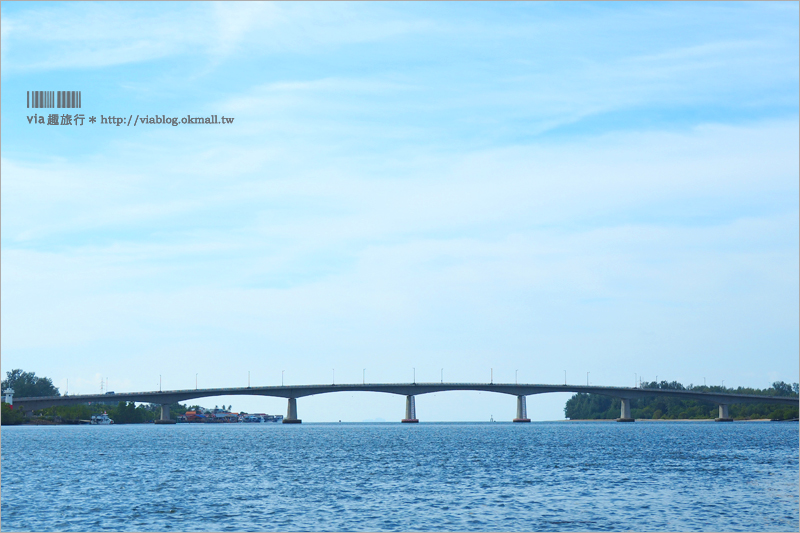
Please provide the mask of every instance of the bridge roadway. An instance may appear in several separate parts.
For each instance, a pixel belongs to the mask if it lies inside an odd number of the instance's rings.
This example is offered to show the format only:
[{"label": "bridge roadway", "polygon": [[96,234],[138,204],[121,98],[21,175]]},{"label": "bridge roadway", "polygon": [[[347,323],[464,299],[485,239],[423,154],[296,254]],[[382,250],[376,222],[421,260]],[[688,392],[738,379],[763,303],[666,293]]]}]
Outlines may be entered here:
[{"label": "bridge roadway", "polygon": [[486,391],[517,396],[517,415],[514,422],[529,422],[526,411],[526,397],[530,395],[559,392],[590,393],[621,399],[621,415],[618,421],[633,421],[630,414],[630,400],[640,398],[659,396],[706,401],[719,404],[719,421],[730,421],[728,405],[738,403],[771,403],[789,405],[798,405],[798,398],[680,390],[568,385],[480,383],[406,383],[402,384],[362,384],[300,385],[230,388],[198,389],[44,397],[13,398],[14,407],[22,410],[28,414],[47,407],[103,401],[128,401],[158,404],[162,406],[161,423],[172,423],[169,417],[170,404],[201,398],[237,395],[282,397],[288,399],[288,408],[284,423],[300,423],[297,413],[297,398],[319,394],[356,391],[388,393],[406,396],[406,415],[402,422],[417,422],[415,407],[415,396],[429,393],[449,391]]}]

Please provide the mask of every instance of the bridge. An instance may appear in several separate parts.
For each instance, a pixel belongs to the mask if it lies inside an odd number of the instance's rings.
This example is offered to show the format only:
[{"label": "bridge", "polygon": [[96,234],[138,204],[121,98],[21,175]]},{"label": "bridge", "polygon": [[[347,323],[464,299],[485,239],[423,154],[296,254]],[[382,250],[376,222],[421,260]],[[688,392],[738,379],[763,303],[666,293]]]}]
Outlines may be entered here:
[{"label": "bridge", "polygon": [[415,406],[415,397],[424,394],[449,391],[484,391],[516,396],[516,415],[513,422],[530,422],[527,416],[526,398],[531,395],[560,392],[589,393],[621,399],[620,422],[633,422],[630,412],[630,400],[657,396],[704,401],[719,404],[719,416],[716,421],[731,421],[728,412],[728,405],[740,403],[769,403],[798,406],[798,397],[768,396],[683,390],[567,385],[480,383],[442,383],[306,385],[198,389],[42,397],[27,397],[13,398],[14,407],[22,410],[29,415],[34,411],[49,407],[94,402],[124,401],[157,404],[161,404],[161,418],[157,423],[175,423],[170,419],[169,405],[199,398],[238,395],[280,397],[288,399],[287,416],[283,419],[283,423],[299,423],[296,399],[313,395],[340,392],[377,392],[406,396],[405,424],[418,422]]}]

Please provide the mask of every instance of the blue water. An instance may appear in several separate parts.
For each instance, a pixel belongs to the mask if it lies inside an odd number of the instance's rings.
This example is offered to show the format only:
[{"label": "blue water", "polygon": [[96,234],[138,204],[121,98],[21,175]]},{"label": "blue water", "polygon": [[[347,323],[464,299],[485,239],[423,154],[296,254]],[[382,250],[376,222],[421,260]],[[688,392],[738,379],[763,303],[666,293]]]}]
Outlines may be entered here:
[{"label": "blue water", "polygon": [[682,531],[798,531],[798,423],[657,423],[560,422],[523,424],[307,424],[292,426],[275,424],[91,426],[20,426],[2,428],[1,531],[24,530],[47,531],[289,530],[458,531],[580,531],[589,530]]}]

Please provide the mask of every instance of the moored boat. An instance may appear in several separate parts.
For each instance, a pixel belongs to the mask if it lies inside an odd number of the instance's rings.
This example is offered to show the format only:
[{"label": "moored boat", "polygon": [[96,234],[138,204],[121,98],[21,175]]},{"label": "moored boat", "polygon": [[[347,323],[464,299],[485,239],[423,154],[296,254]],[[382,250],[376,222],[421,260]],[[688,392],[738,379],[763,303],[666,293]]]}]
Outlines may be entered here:
[{"label": "moored boat", "polygon": [[91,425],[110,425],[114,423],[113,420],[108,417],[107,413],[103,413],[98,415],[91,415]]}]

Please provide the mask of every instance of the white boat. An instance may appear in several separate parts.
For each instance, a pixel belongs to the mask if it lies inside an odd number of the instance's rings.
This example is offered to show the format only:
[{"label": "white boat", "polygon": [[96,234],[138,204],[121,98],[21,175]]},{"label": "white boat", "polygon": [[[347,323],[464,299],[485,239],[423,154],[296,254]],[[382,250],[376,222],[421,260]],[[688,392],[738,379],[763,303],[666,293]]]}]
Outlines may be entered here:
[{"label": "white boat", "polygon": [[114,423],[113,420],[108,417],[107,413],[103,413],[98,415],[91,415],[91,424],[96,425],[109,425]]},{"label": "white boat", "polygon": [[250,415],[243,415],[239,417],[239,422],[251,423],[274,422],[278,422],[282,421],[283,417],[282,415],[256,414],[252,414]]}]

